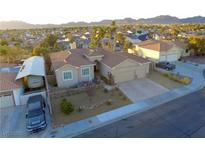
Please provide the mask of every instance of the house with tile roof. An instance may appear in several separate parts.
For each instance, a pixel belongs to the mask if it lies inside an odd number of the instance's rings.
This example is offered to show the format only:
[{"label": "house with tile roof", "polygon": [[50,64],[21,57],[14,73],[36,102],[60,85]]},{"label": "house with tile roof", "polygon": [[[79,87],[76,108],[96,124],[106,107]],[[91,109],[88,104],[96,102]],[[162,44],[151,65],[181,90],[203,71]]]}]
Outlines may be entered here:
[{"label": "house with tile roof", "polygon": [[142,57],[151,59],[152,60],[157,62],[160,61],[164,61],[171,62],[179,60],[182,57],[190,55],[188,54],[190,53],[186,50],[186,46],[184,43],[180,42],[164,40],[148,40],[146,41],[141,42],[137,44],[136,45],[136,51],[137,55]]},{"label": "house with tile roof", "polygon": [[149,71],[149,67],[150,61],[141,57],[129,54],[125,52],[114,52],[105,50],[101,48],[97,48],[95,49],[75,49],[53,53],[50,55],[52,66],[52,68],[55,73],[57,83],[58,87],[71,87],[76,85],[82,82],[87,82],[92,81],[99,75],[104,77],[108,79],[111,77],[115,85],[116,84],[127,81],[145,77]]},{"label": "house with tile roof", "polygon": [[23,93],[24,88],[23,87],[23,83],[21,81],[17,81],[15,80],[17,73],[13,72],[0,72],[0,108],[11,107],[11,106],[20,105],[20,97]]}]

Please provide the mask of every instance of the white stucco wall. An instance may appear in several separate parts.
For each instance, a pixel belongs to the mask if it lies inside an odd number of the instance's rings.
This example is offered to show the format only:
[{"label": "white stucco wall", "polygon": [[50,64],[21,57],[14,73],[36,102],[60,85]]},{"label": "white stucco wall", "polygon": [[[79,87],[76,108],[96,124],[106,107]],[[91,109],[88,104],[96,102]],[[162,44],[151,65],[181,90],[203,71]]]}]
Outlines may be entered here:
[{"label": "white stucco wall", "polygon": [[15,103],[15,105],[22,105],[21,102],[21,95],[22,97],[24,90],[22,86],[21,88],[20,88],[13,90],[13,94]]}]

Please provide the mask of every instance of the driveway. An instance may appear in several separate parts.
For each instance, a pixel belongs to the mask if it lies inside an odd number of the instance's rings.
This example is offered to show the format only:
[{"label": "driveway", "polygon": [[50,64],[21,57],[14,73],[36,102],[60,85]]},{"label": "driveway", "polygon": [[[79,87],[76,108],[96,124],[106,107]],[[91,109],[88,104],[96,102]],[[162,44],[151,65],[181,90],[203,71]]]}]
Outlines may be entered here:
[{"label": "driveway", "polygon": [[26,108],[25,104],[20,106],[11,107],[0,109],[0,137],[35,137],[39,137],[43,136],[46,131],[49,130],[50,126],[50,118],[49,113],[47,107],[46,110],[46,115],[47,125],[48,123],[47,129],[38,133],[30,134],[27,132],[26,127],[26,120],[25,116]]},{"label": "driveway", "polygon": [[156,83],[155,82],[148,79],[136,79],[138,80],[134,80],[122,83],[119,86],[119,88],[128,98],[134,102],[136,102],[145,99],[162,94],[169,91],[168,89]]}]

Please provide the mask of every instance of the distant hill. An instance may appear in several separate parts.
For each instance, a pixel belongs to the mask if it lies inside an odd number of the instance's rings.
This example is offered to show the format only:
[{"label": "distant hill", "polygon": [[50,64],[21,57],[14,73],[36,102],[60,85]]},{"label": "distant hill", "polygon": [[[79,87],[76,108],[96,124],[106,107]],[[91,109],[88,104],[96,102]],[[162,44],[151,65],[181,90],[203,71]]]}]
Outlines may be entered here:
[{"label": "distant hill", "polygon": [[1,22],[0,23],[0,29],[28,29],[33,28],[35,27],[31,24],[25,22],[19,21],[3,21]]},{"label": "distant hill", "polygon": [[[4,21],[0,22],[0,29],[4,30],[7,29],[24,29],[43,28],[47,28],[62,27],[66,27],[85,26],[101,25],[105,25],[112,24],[110,23],[114,20],[101,20],[103,21],[95,22],[89,22],[91,23],[83,22],[72,22],[56,25],[58,24],[42,24],[44,25],[39,24],[35,25],[36,24],[30,24],[25,22],[19,21]],[[181,19],[179,19],[179,18],[167,15],[162,15],[160,16],[156,16],[158,17],[143,19],[145,18],[138,19],[138,20],[130,18],[121,19],[117,19],[115,20],[117,24],[134,24],[138,23],[151,24],[168,24],[187,23],[205,23],[205,17],[199,16],[192,17]]]},{"label": "distant hill", "polygon": [[193,17],[182,19],[181,20],[182,23],[205,23],[205,17],[200,16],[197,16]]},{"label": "distant hill", "polygon": [[176,17],[174,17],[167,15],[160,15],[162,16],[153,17],[155,18],[141,19],[137,20],[137,23],[141,23],[152,24],[170,24],[181,23],[180,19]]}]

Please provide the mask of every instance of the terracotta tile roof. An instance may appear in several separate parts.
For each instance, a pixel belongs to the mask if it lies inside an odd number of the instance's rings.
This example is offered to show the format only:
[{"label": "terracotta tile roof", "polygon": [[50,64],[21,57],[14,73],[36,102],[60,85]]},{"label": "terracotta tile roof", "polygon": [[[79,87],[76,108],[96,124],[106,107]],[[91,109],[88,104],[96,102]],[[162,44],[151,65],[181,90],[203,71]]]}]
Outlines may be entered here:
[{"label": "terracotta tile roof", "polygon": [[124,52],[118,52],[120,53],[113,52],[102,50],[101,51],[104,55],[104,56],[101,62],[112,68],[119,64],[128,59],[131,59],[139,63],[145,63],[150,62],[149,60],[142,58],[138,56],[134,55]]},{"label": "terracotta tile roof", "polygon": [[96,49],[84,49],[85,55],[90,56],[105,56],[101,53],[100,48]]},{"label": "terracotta tile roof", "polygon": [[79,67],[83,65],[87,65],[94,64],[94,62],[92,62],[85,56],[97,56],[102,55],[103,57],[101,61],[103,63],[108,66],[112,68],[124,61],[128,59],[131,59],[139,63],[146,63],[150,61],[134,55],[133,55],[126,53],[119,53],[103,50],[105,49],[99,48],[95,48],[97,49],[72,49],[69,51],[65,51],[54,53],[51,57],[52,64],[55,70],[65,65],[65,64],[69,64],[73,66]]},{"label": "terracotta tile roof", "polygon": [[70,53],[66,51],[61,51],[59,52],[55,52],[50,54],[50,58],[52,63],[52,65],[55,70],[65,65],[66,64],[65,60],[69,55]]},{"label": "terracotta tile roof", "polygon": [[70,50],[70,52],[71,53],[66,59],[67,63],[73,66],[75,66],[79,67],[83,65],[87,65],[94,64],[94,62],[89,61],[89,59],[84,56],[85,52],[89,49],[74,49]]},{"label": "terracotta tile roof", "polygon": [[56,70],[61,67],[67,64],[69,64],[73,66],[79,67],[83,65],[95,64],[92,62],[91,62],[84,56],[82,55],[86,52],[85,51],[84,49],[72,49],[69,51],[62,51],[50,54],[50,56],[53,68]]},{"label": "terracotta tile roof", "polygon": [[22,82],[19,80],[20,81],[15,81],[15,80],[17,73],[5,72],[0,72],[0,91],[4,91],[9,90],[16,89],[22,86]]},{"label": "terracotta tile roof", "polygon": [[163,40],[148,40],[146,41],[145,41],[138,43],[138,46],[144,48],[157,51],[161,52],[165,52],[172,48],[172,47],[176,46],[182,48],[183,48],[182,43],[180,45],[179,41],[178,43],[176,42],[165,40],[161,41]]}]

